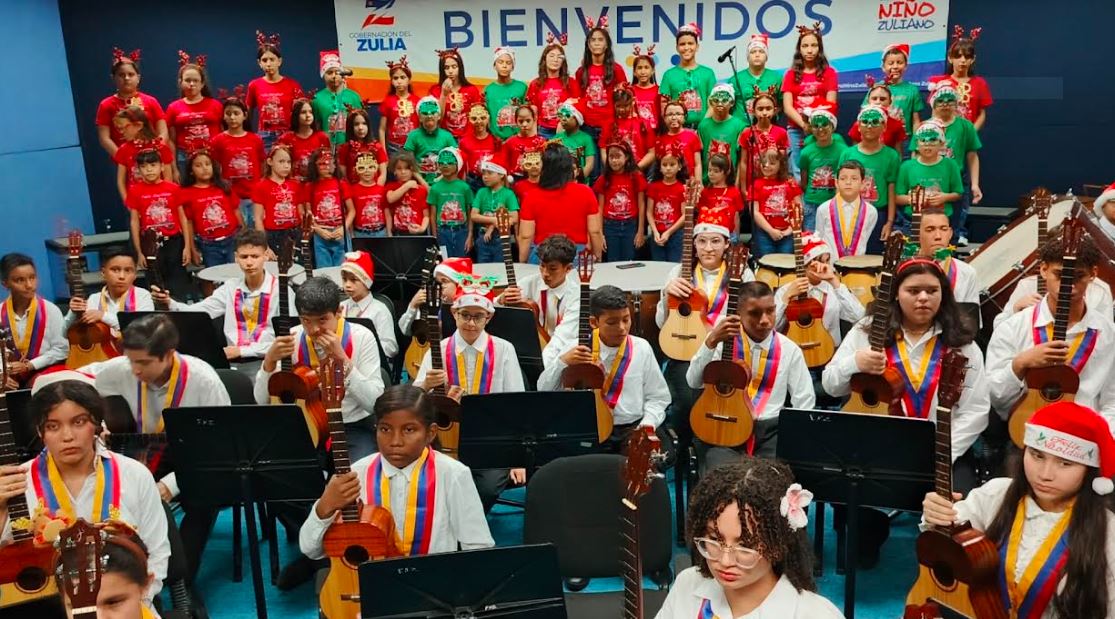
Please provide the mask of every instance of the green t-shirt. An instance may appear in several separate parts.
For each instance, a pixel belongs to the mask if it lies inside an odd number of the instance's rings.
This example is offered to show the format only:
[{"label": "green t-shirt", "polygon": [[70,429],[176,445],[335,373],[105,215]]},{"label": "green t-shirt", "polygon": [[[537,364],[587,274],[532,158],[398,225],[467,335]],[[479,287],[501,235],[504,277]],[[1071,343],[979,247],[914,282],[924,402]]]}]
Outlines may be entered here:
[{"label": "green t-shirt", "polygon": [[474,199],[473,191],[467,182],[458,178],[451,181],[440,179],[431,184],[428,192],[427,203],[435,209],[435,220],[437,225],[456,227],[467,223],[468,214]]},{"label": "green t-shirt", "polygon": [[877,209],[884,210],[889,207],[889,200],[888,185],[897,181],[899,166],[899,154],[892,148],[884,145],[880,151],[870,155],[864,153],[860,150],[860,146],[856,145],[845,149],[839,158],[839,164],[849,160],[859,161],[865,168],[866,176],[861,194],[862,198],[874,204]]},{"label": "green t-shirt", "polygon": [[[925,108],[919,89],[916,85],[904,81],[888,86],[892,97],[892,107],[901,111],[905,129],[908,135],[912,134],[912,117],[914,113],[922,113]],[[868,103],[869,92],[864,98],[861,106]]]},{"label": "green t-shirt", "polygon": [[363,109],[363,102],[359,94],[349,88],[342,88],[338,93],[334,94],[326,88],[317,92],[311,102],[311,106],[314,115],[323,130],[328,134],[333,145],[339,145],[346,141],[345,133],[347,117],[350,110]]},{"label": "green t-shirt", "polygon": [[[846,149],[849,145],[842,134],[834,132],[832,138],[834,143],[838,144]],[[811,134],[806,136],[803,141],[803,147],[816,143],[816,138]]]},{"label": "green t-shirt", "polygon": [[730,115],[723,121],[718,121],[712,117],[701,118],[697,131],[703,146],[702,158],[704,173],[704,182],[708,182],[707,171],[710,154],[726,154],[734,169],[738,165],[739,143],[739,135],[746,128],[746,124],[738,118]]},{"label": "green t-shirt", "polygon": [[585,131],[578,129],[575,133],[571,134],[566,133],[562,130],[556,134],[556,138],[562,142],[577,161],[577,165],[582,168],[584,167],[588,156],[595,156],[597,152],[595,144],[591,136]]},{"label": "green t-shirt", "polygon": [[820,147],[814,142],[804,147],[801,153],[800,168],[807,181],[803,188],[804,192],[803,201],[810,204],[817,205],[835,197],[837,173],[841,156],[846,148],[842,140],[838,142],[835,137],[828,147]]},{"label": "green t-shirt", "polygon": [[[754,87],[758,87],[760,91],[766,91],[769,87],[773,86],[775,90],[775,97],[779,104],[776,108],[776,120],[781,111],[781,86],[783,79],[783,74],[765,67],[761,74],[757,77],[751,73],[749,67],[735,73],[735,78],[729,83],[736,92],[736,100],[737,104],[734,109],[734,115],[741,118],[748,126],[750,122],[750,110],[747,106],[754,97]],[[739,92],[739,87],[743,87],[743,93]]]},{"label": "green t-shirt", "polygon": [[501,186],[498,190],[492,191],[489,187],[485,186],[477,190],[473,204],[481,215],[489,215],[495,212],[498,208],[503,207],[511,212],[519,210],[518,200],[514,192],[506,186]]},{"label": "green t-shirt", "polygon": [[946,146],[942,151],[942,155],[955,161],[962,173],[966,167],[966,157],[968,153],[981,149],[982,145],[979,135],[972,122],[958,115],[945,129]]},{"label": "green t-shirt", "polygon": [[403,148],[413,153],[419,164],[419,170],[428,183],[432,183],[438,176],[437,156],[441,149],[448,147],[456,147],[457,143],[452,134],[446,130],[439,127],[432,133],[428,133],[421,126],[408,134]]},{"label": "green t-shirt", "polygon": [[[959,165],[953,160],[942,156],[938,162],[932,165],[923,164],[915,157],[902,163],[900,167],[896,184],[896,195],[904,195],[909,193],[912,186],[922,185],[928,193],[963,193],[964,189],[961,181]],[[946,202],[943,207],[945,214],[951,216],[953,209],[952,202]],[[908,217],[912,216],[912,207],[907,205],[903,209]]]},{"label": "green t-shirt", "polygon": [[698,65],[692,69],[688,70],[678,66],[673,66],[664,73],[659,90],[661,94],[672,100],[680,98],[688,111],[685,125],[695,127],[705,115],[707,99],[717,81],[714,71],[709,67],[702,65]]},{"label": "green t-shirt", "polygon": [[496,82],[489,83],[484,89],[483,94],[484,102],[490,116],[490,132],[501,140],[505,140],[518,133],[519,129],[516,123],[515,112],[515,105],[510,102],[513,98],[523,103],[526,99],[527,85],[521,81],[512,79],[507,85]]}]

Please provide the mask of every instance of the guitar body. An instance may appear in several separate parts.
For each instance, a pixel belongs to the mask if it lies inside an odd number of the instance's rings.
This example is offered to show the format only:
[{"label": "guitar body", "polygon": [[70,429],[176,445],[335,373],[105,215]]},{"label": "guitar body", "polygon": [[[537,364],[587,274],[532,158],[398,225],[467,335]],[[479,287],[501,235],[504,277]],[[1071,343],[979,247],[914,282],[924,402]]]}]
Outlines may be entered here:
[{"label": "guitar body", "polygon": [[688,298],[680,298],[667,294],[667,303],[668,315],[659,333],[659,344],[664,354],[670,358],[681,361],[689,361],[703,344],[708,332],[708,326],[704,318],[708,307],[708,299],[702,291],[695,288]]},{"label": "guitar body", "polygon": [[47,544],[39,545],[30,540],[7,544],[0,552],[0,584],[0,609],[49,597],[58,593],[53,573],[55,551],[52,545]]},{"label": "guitar body", "polygon": [[93,324],[76,323],[67,330],[67,339],[70,344],[70,348],[66,363],[67,369],[75,369],[91,363],[103,361],[116,357],[122,354],[109,326],[101,321]]},{"label": "guitar body", "polygon": [[305,366],[295,366],[291,372],[281,371],[272,374],[268,382],[268,391],[272,398],[273,403],[297,404],[304,414],[313,444],[319,446],[323,436],[327,435],[328,417],[325,409],[321,402],[317,375],[315,371]]},{"label": "guitar body", "polygon": [[787,305],[786,312],[787,326],[785,334],[800,347],[808,367],[812,369],[824,366],[832,359],[836,347],[832,337],[823,324],[824,306],[815,298],[808,297],[791,299]]},{"label": "guitar body", "polygon": [[951,533],[935,530],[924,531],[917,539],[916,550],[919,566],[919,574],[907,597],[904,619],[935,619],[941,616],[938,607],[942,605],[972,619],[1006,619],[1008,615],[1002,607],[998,583],[999,554],[996,545],[980,532],[965,524],[955,527]]},{"label": "guitar body", "polygon": [[436,412],[437,437],[443,453],[455,459],[459,446],[459,435],[460,403],[444,394],[432,393],[428,395]]},{"label": "guitar body", "polygon": [[747,393],[747,387],[751,380],[751,372],[747,366],[733,361],[717,360],[709,363],[703,373],[704,390],[691,409],[690,420],[693,435],[706,443],[726,447],[736,447],[743,444],[752,436],[754,423],[750,400]]},{"label": "guitar body", "polygon": [[322,615],[328,619],[356,619],[360,617],[360,599],[352,599],[353,593],[359,591],[358,567],[366,561],[399,556],[395,541],[396,533],[392,515],[384,508],[377,506],[365,506],[359,522],[336,522],[327,530],[323,542],[324,550],[330,561],[330,572],[322,586],[319,596],[319,602]]},{"label": "guitar body", "polygon": [[566,389],[583,390],[593,390],[595,395],[598,430],[598,440],[602,443],[611,436],[614,425],[614,419],[611,408],[606,403],[601,392],[605,378],[604,370],[598,365],[585,363],[568,366],[563,372],[561,377],[562,387]]},{"label": "guitar body", "polygon": [[1058,401],[1072,402],[1079,387],[1079,377],[1071,367],[1062,364],[1043,368],[1033,368],[1026,371],[1026,392],[1012,410],[1009,419],[1009,431],[1012,441],[1021,449],[1024,445],[1025,424],[1038,409]]},{"label": "guitar body", "polygon": [[404,366],[408,374],[412,379],[418,375],[418,371],[422,361],[429,349],[429,341],[425,336],[425,332],[424,323],[422,323],[421,332],[419,334],[419,325],[420,321],[415,321],[412,334],[412,338],[404,356]]},{"label": "guitar body", "polygon": [[851,393],[848,402],[842,407],[841,411],[877,415],[889,415],[891,406],[901,395],[904,389],[904,382],[896,369],[888,366],[881,375],[862,373],[855,373],[850,380]]}]

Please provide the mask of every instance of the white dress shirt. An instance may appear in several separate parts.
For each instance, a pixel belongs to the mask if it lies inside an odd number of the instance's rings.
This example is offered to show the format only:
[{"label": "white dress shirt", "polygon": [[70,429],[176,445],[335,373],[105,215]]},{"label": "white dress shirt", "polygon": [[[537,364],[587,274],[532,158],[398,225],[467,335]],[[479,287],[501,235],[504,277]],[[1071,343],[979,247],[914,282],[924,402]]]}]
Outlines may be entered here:
[{"label": "white dress shirt", "polygon": [[[980,300],[979,296],[980,290],[976,272],[974,268],[966,262],[953,257],[948,260],[955,265],[956,271],[956,280],[953,286],[954,298],[959,303],[973,303],[978,305]],[[945,269],[947,263],[941,262],[942,269]]]},{"label": "white dress shirt", "polygon": [[[69,345],[65,335],[65,328],[64,318],[58,307],[49,300],[42,299],[46,310],[46,321],[44,329],[43,339],[38,356],[27,359],[35,372],[48,366],[66,361],[69,354]],[[18,343],[26,336],[27,330],[33,327],[27,321],[31,304],[22,315],[9,316],[9,323],[12,330],[12,340]],[[37,303],[41,297],[37,296],[31,303]]]},{"label": "white dress shirt", "polygon": [[[1085,292],[1085,300],[1087,307],[1093,308],[1103,316],[1113,317],[1113,299],[1109,285],[1104,281],[1098,278],[1093,278]],[[1013,308],[1017,302],[1029,295],[1037,293],[1037,274],[1020,280],[1012,292],[1003,310],[995,317],[993,325],[996,329],[1011,316],[1016,313]]]},{"label": "white dress shirt", "polygon": [[[212,295],[197,303],[184,304],[171,300],[170,310],[182,311],[204,312],[212,318],[223,316],[223,331],[229,346],[238,346],[239,331],[244,323],[243,314],[235,311],[237,296],[241,298],[241,307],[257,308],[256,303],[263,303],[262,295],[269,294],[269,303],[266,316],[257,338],[252,342],[239,346],[240,356],[244,358],[262,358],[275,338],[271,319],[277,315],[282,315],[279,301],[278,286],[278,278],[266,272],[259,290],[249,290],[243,278],[228,280],[214,291]],[[289,302],[293,305],[294,293],[288,290]]]},{"label": "white dress shirt", "polygon": [[342,312],[345,317],[367,318],[371,320],[376,329],[377,340],[388,358],[394,358],[399,351],[398,345],[395,334],[395,328],[391,318],[392,314],[390,309],[381,301],[375,298],[372,294],[368,294],[358,302],[348,298],[341,302]]},{"label": "white dress shirt", "polygon": [[[832,247],[837,253],[833,255],[833,260],[848,255],[864,255],[869,240],[874,231],[878,216],[877,209],[868,201],[842,202],[838,196],[818,206],[816,212],[815,233]],[[830,215],[830,204],[834,201],[838,202],[838,207],[845,221],[851,222],[858,209],[862,224],[862,232],[858,241],[849,253],[841,255],[836,241],[835,226]],[[844,239],[850,244],[854,236],[854,230]]]},{"label": "white dress shirt", "polygon": [[[188,370],[188,376],[179,407],[207,407],[230,406],[232,402],[218,374],[209,364],[199,358],[179,353],[179,357]],[[78,370],[94,375],[96,388],[103,395],[120,395],[126,400],[134,416],[138,418],[139,404],[138,400],[140,380],[133,373],[129,359],[124,355],[106,361],[94,363],[83,367]],[[162,386],[146,385],[146,406],[153,419],[161,420],[169,389],[173,388],[169,381]],[[172,472],[160,480],[174,497],[180,493],[176,481],[176,475]]]},{"label": "white dress shirt", "polygon": [[[797,344],[782,334],[773,331],[763,342],[755,342],[745,333],[751,356],[748,362],[753,371],[758,368],[762,353],[766,351],[768,356],[776,336],[781,348],[781,356],[770,394],[761,410],[752,410],[755,419],[776,419],[785,406],[788,394],[793,408],[800,409],[812,409],[815,405],[815,395],[810,374],[801,351]],[[704,388],[703,373],[710,362],[720,359],[724,346],[723,342],[717,344],[715,348],[709,348],[707,338],[692,359],[686,373],[686,381],[692,389]],[[753,379],[758,380],[754,373]]]},{"label": "white dress shirt", "polygon": [[[118,333],[120,328],[118,313],[125,311],[124,306],[133,289],[135,293],[135,307],[132,311],[154,311],[153,300],[148,290],[134,285],[121,299],[113,299],[105,288],[93,294],[87,299],[86,303],[88,310],[99,310],[104,313],[100,321],[111,327],[114,333]],[[74,312],[68,311],[65,320],[66,330],[77,321],[78,317]]]},{"label": "white dress shirt", "polygon": [[[540,309],[539,321],[553,338],[557,332],[565,340],[576,339],[580,308],[580,283],[573,273],[568,273],[563,283],[555,288],[549,288],[543,281],[540,274],[533,274],[523,279],[519,284],[523,298],[531,300],[538,304]],[[546,291],[546,303],[542,302],[542,291]],[[496,301],[501,301],[502,296]]]},{"label": "white dress shirt", "polygon": [[[466,343],[459,333],[455,332],[452,338],[442,339],[440,343],[444,363],[449,363],[446,353],[450,339],[454,341],[457,352],[463,354],[464,366],[462,373],[465,380],[465,393],[472,395],[471,387],[476,369],[476,360],[481,353],[486,354],[489,339],[493,343],[494,353],[493,370],[490,393],[513,392],[525,391],[523,377],[514,346],[507,340],[482,332],[473,344]],[[431,352],[427,350],[420,365],[417,375],[413,381],[421,384],[432,367]]]},{"label": "white dress shirt", "polygon": [[[460,549],[467,550],[494,547],[494,545],[470,469],[456,460],[431,450],[436,473],[433,527],[429,548],[430,553],[452,552]],[[389,480],[392,516],[395,522],[397,534],[401,536],[405,526],[408,488],[415,477],[416,461],[400,470],[384,459],[383,470]],[[323,538],[328,528],[334,521],[335,515],[323,520],[316,515],[316,501],[300,530],[299,543],[301,552],[311,559],[324,559]],[[373,454],[355,462],[351,468],[360,481],[360,499],[370,506],[368,484],[379,482],[368,478],[381,454]]]},{"label": "white dress shirt", "polygon": [[[1115,241],[1115,226],[1106,216],[1101,213],[1098,217],[1098,226],[1110,240]],[[1115,195],[1115,192],[1105,192],[1105,195]],[[1097,205],[1099,201],[1097,198]]]},{"label": "white dress shirt", "polygon": [[[1033,327],[1044,328],[1052,323],[1053,317],[1045,300],[1039,304],[1037,320],[1033,320],[1034,308],[1014,314],[995,329],[987,347],[987,373],[992,405],[1005,420],[1026,389],[1024,378],[1017,377],[1011,367],[1014,359],[1019,353],[1034,347]],[[1097,340],[1091,354],[1079,376],[1079,387],[1074,399],[1077,404],[1089,407],[1101,413],[1115,432],[1115,382],[1112,378],[1115,356],[1111,354],[1115,340],[1115,328],[1110,317],[1102,315],[1088,307],[1084,317],[1066,330],[1066,338],[1070,343],[1088,328],[1098,330]]]},{"label": "white dress shirt", "polygon": [[[145,592],[144,598],[149,604],[161,589],[166,575],[171,550],[167,532],[168,527],[160,496],[151,473],[145,465],[124,455],[113,453],[120,473],[120,518],[134,528],[148,549],[148,569],[155,577]],[[94,461],[94,469],[85,480],[77,495],[72,494],[67,487],[66,491],[77,517],[93,522],[93,505],[96,499],[96,487],[97,469],[103,466],[102,458],[109,453],[98,441]],[[32,518],[40,501],[33,486],[31,469],[36,461],[32,460],[23,465],[27,467],[25,496]],[[0,541],[7,543],[12,540],[11,521],[7,518]]]},{"label": "white dress shirt", "polygon": [[[624,425],[639,422],[643,425],[657,428],[665,418],[665,411],[671,400],[667,384],[650,345],[644,338],[629,335],[632,348],[631,361],[624,379],[623,387],[613,413],[615,425]],[[571,340],[554,337],[543,352],[544,370],[538,380],[537,387],[539,391],[555,391],[561,389],[561,374],[567,366],[560,356],[578,345],[575,337]],[[607,374],[619,350],[600,343],[600,362]]]},{"label": "white dress shirt", "polygon": [[[951,425],[952,443],[952,460],[954,461],[967,451],[987,426],[990,404],[983,355],[975,343],[968,343],[959,349],[968,360],[962,393],[952,413]],[[822,373],[822,387],[832,397],[841,397],[849,394],[851,390],[849,382],[852,376],[860,371],[855,360],[856,352],[870,348],[869,333],[870,318],[866,318],[852,329]],[[927,346],[931,338],[942,332],[936,324],[919,338],[905,338],[907,357],[912,367],[920,367],[924,355],[930,352]],[[936,421],[937,394],[935,389],[930,402],[929,420]]]},{"label": "white dress shirt", "polygon": [[[342,404],[343,421],[347,424],[356,422],[369,416],[374,406],[375,401],[383,392],[385,388],[380,370],[381,366],[376,340],[371,331],[360,325],[349,322],[352,344],[352,367],[344,379],[345,394]],[[257,404],[267,404],[272,400],[268,390],[268,382],[273,372],[267,372],[261,364],[255,380],[254,393]],[[291,358],[297,360],[298,348],[303,330],[302,325],[297,325],[290,331],[295,340],[295,350]],[[316,341],[313,346],[320,359],[326,352],[319,348]],[[275,372],[279,371],[280,364],[276,363]]]},{"label": "white dress shirt", "polygon": [[[680,276],[681,265],[679,264],[671,269],[664,284],[659,301],[656,308],[656,324],[660,327],[664,324],[668,315],[667,296],[665,286],[672,280]],[[695,284],[696,280],[696,273],[699,268],[703,273],[704,292],[711,305],[715,295],[715,286],[717,282],[718,270],[709,271],[702,268],[698,263],[693,266]],[[755,273],[748,267],[744,267],[743,282],[755,281]],[[727,278],[727,272],[724,277]]]},{"label": "white dress shirt", "polygon": [[[835,345],[839,345],[842,339],[840,324],[842,320],[853,323],[858,322],[865,314],[865,309],[859,299],[843,283],[834,288],[828,281],[823,281],[815,286],[810,286],[806,295],[821,302],[824,307],[822,323],[833,339]],[[788,303],[786,299],[788,288],[784,286],[775,291],[775,306],[776,328],[782,330],[788,325],[785,314]]]},{"label": "white dress shirt", "polygon": [[758,607],[747,614],[735,618],[721,586],[714,578],[705,578],[700,572],[698,567],[693,566],[679,573],[655,619],[693,619],[702,617],[707,602],[714,616],[725,619],[812,619],[843,619],[843,615],[830,601],[816,593],[804,590],[798,591],[785,575],[781,576],[772,590]]}]

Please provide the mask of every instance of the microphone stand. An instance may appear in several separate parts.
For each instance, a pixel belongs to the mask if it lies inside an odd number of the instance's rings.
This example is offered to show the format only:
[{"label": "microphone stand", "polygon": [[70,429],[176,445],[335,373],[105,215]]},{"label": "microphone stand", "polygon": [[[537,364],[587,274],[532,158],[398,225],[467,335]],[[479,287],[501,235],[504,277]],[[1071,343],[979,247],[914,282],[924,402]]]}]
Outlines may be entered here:
[{"label": "microphone stand", "polygon": [[[754,167],[752,154],[756,146],[754,128],[749,135],[747,153],[745,154],[748,172],[747,184],[745,188],[745,193],[749,193],[754,179]],[[732,76],[738,95],[735,100],[734,106],[744,105],[743,101],[745,94],[740,83],[735,61],[735,54],[733,49],[733,53],[729,55],[727,59],[730,65]],[[747,110],[745,105],[744,111],[748,118],[749,126],[753,128],[755,124],[755,117]],[[745,203],[750,207],[751,196],[747,195]],[[735,168],[738,170],[738,161]],[[752,235],[754,227],[752,224]]]}]

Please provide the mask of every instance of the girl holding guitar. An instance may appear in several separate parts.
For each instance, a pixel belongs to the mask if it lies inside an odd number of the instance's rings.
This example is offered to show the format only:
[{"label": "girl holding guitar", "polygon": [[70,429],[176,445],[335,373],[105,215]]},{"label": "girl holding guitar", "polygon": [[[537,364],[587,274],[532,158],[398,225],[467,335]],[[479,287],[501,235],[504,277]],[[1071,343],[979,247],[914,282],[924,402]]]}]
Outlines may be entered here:
[{"label": "girl holding guitar", "polygon": [[1112,477],[1115,473],[1115,444],[1106,419],[1091,409],[1069,402],[1060,402],[1038,410],[1026,425],[1025,444],[1021,457],[1012,458],[1009,477],[993,479],[961,499],[961,493],[954,493],[955,504],[936,493],[928,493],[923,503],[925,524],[941,526],[967,521],[999,546],[1000,592],[1004,610],[1012,617],[1028,619],[1050,618],[1095,619],[1115,616],[1115,537],[1115,516],[1111,509]]},{"label": "girl holding guitar", "polygon": [[783,464],[760,457],[717,468],[702,479],[692,492],[685,530],[695,565],[679,573],[656,619],[685,619],[712,617],[776,617],[780,619],[842,619],[843,615],[831,602],[817,594],[812,572],[813,558],[805,528],[808,522],[806,508],[812,500],[812,493],[795,483],[790,469]]},{"label": "girl holding guitar", "polygon": [[[101,560],[91,565],[82,552],[87,552],[82,544],[67,545],[59,552],[58,561],[67,578],[77,578],[82,581],[77,587],[67,588],[65,598],[68,614],[75,619],[153,619],[157,616],[144,602],[144,593],[156,576],[149,571],[147,547],[137,533],[124,523],[111,521],[90,530],[102,534],[94,545]],[[64,538],[71,531],[63,531]]]}]

